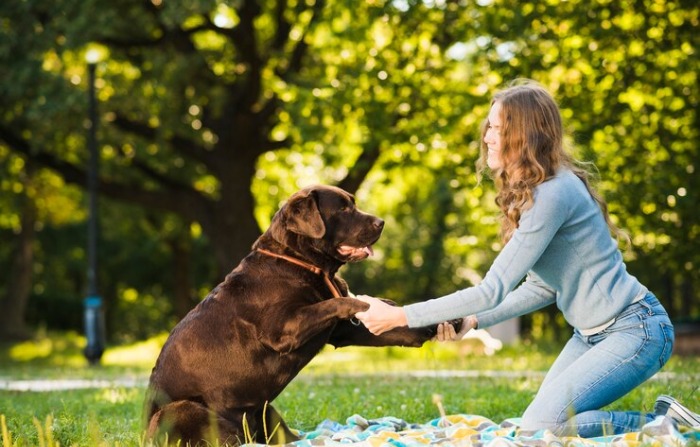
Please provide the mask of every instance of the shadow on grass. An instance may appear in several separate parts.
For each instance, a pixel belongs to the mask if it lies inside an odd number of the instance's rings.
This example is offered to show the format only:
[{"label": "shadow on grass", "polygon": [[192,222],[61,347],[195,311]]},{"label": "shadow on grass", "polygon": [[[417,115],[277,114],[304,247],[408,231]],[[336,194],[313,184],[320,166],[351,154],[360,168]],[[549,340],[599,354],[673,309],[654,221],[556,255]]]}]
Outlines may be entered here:
[{"label": "shadow on grass", "polygon": [[167,334],[160,335],[147,340],[124,346],[108,347],[102,357],[100,364],[91,366],[82,353],[86,343],[85,337],[75,332],[64,332],[62,333],[39,333],[31,340],[21,342],[0,344],[0,376],[13,379],[69,377],[82,377],[86,378],[99,377],[103,378],[138,375],[147,375],[153,365]]}]

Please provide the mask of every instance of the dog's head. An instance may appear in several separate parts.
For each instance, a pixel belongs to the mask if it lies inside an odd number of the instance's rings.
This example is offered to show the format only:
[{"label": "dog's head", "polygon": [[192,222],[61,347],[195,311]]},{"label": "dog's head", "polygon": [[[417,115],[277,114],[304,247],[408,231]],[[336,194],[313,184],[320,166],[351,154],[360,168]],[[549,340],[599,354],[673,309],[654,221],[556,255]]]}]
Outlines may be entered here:
[{"label": "dog's head", "polygon": [[359,261],[373,254],[372,246],[380,237],[384,224],[382,219],[361,211],[356,207],[353,195],[337,187],[317,185],[305,188],[292,195],[274,216],[268,232],[277,242],[298,252],[313,258],[320,253],[343,263]]}]

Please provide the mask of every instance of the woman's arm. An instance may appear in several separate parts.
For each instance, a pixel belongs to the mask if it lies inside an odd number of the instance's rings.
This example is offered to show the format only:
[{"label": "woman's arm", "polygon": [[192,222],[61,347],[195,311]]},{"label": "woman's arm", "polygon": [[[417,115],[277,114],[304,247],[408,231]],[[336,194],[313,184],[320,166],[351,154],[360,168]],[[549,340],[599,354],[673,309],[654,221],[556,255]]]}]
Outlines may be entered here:
[{"label": "woman's arm", "polygon": [[478,321],[479,328],[486,328],[515,317],[522,316],[540,309],[552,304],[556,301],[556,292],[531,271],[527,276],[526,281],[515,290],[507,295],[505,299],[497,306],[492,309],[479,313],[475,316]]},{"label": "woman's arm", "polygon": [[[569,191],[569,186],[556,178],[539,185],[536,190],[533,206],[522,214],[518,227],[511,238],[498,255],[481,283],[438,298],[404,306],[406,320],[409,327],[421,327],[487,311],[497,306],[511,293],[533,268],[548,247],[559,230],[569,217],[571,207],[575,201],[571,197],[576,191]],[[547,292],[548,301],[552,295]]]},{"label": "woman's arm", "polygon": [[[370,307],[367,311],[358,313],[357,317],[370,329],[383,332],[397,326],[421,327],[444,322],[470,315],[483,313],[488,320],[489,316],[486,312],[498,306],[518,285],[534,267],[568,217],[573,201],[571,195],[579,192],[567,190],[568,185],[556,178],[539,185],[536,190],[533,206],[522,214],[518,227],[511,238],[498,255],[481,283],[441,297],[392,309],[367,298]],[[521,311],[538,309],[552,302],[556,297],[553,290],[542,289],[537,291],[529,285],[512,296],[513,300],[500,309],[498,314],[491,315],[504,319],[507,310],[510,317],[518,315]],[[527,298],[524,303],[514,303],[519,298]]]}]

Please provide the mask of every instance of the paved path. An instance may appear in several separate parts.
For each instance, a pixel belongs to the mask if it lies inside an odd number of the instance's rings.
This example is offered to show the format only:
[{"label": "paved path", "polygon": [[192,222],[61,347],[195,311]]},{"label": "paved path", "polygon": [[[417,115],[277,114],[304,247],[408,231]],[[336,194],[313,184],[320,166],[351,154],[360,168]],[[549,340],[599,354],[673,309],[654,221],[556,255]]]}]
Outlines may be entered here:
[{"label": "paved path", "polygon": [[[0,390],[37,392],[119,387],[124,388],[146,387],[148,380],[145,376],[138,378],[96,379],[47,379],[17,380],[0,378]],[[482,377],[515,379],[526,378],[542,379],[545,373],[541,371],[499,371],[489,370],[485,371],[465,370],[416,370],[414,371],[399,371],[368,373],[356,373],[328,374],[324,376],[347,376],[356,377],[369,376],[435,378],[478,378]],[[700,375],[690,375],[668,372],[659,372],[649,380],[665,380],[680,379],[700,381]],[[318,378],[318,375],[302,374],[299,378],[306,379]]]},{"label": "paved path", "polygon": [[0,390],[23,391],[32,391],[36,392],[74,390],[80,389],[101,388],[124,387],[128,388],[139,387],[145,387],[147,383],[147,379],[124,378],[116,379],[56,379],[8,380],[0,378]]}]

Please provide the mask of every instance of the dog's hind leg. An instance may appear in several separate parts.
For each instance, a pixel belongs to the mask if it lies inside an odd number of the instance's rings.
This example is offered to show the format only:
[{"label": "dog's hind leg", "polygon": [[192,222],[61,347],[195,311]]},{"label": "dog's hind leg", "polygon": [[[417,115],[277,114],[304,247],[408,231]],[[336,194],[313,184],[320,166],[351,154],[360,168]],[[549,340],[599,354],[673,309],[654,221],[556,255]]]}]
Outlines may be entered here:
[{"label": "dog's hind leg", "polygon": [[174,443],[181,439],[182,445],[199,446],[212,445],[213,441],[218,440],[219,445],[238,445],[243,442],[244,435],[233,423],[219,416],[198,402],[188,401],[176,401],[168,404],[159,409],[150,420],[147,432],[147,438],[157,441],[163,441],[167,435],[168,444]]}]

